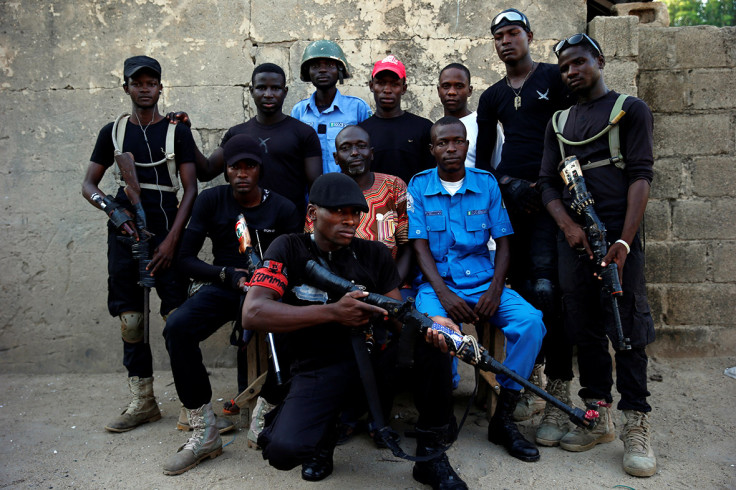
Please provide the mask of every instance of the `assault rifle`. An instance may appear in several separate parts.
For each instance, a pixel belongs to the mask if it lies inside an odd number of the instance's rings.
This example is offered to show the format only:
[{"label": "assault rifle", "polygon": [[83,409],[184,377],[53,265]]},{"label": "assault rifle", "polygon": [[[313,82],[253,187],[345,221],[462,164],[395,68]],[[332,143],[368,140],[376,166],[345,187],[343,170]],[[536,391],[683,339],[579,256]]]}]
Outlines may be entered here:
[{"label": "assault rifle", "polygon": [[[567,414],[572,422],[581,427],[591,429],[596,425],[599,416],[596,404],[591,404],[586,412],[579,408],[571,407],[530,382],[505,366],[495,359],[471,336],[464,336],[446,327],[433,322],[430,318],[416,310],[411,299],[403,302],[378,294],[370,293],[359,300],[387,310],[389,316],[401,321],[403,325],[400,340],[403,349],[407,342],[413,342],[417,335],[425,335],[428,329],[434,329],[443,335],[450,351],[455,353],[456,357],[482,370],[504,375],[520,384]],[[324,291],[332,298],[336,299],[351,291],[364,290],[364,288],[334,274],[313,260],[309,260],[306,265],[306,282]]]},{"label": "assault rifle", "polygon": [[115,160],[121,172],[122,177],[126,184],[124,191],[135,210],[135,223],[137,230],[137,239],[125,237],[125,241],[133,239],[131,247],[133,256],[138,262],[139,279],[138,283],[144,290],[143,316],[144,335],[143,337],[144,343],[149,344],[150,308],[150,289],[155,286],[155,280],[147,269],[151,259],[150,238],[154,235],[147,230],[147,219],[140,199],[141,191],[132,154],[120,152],[116,147]]},{"label": "assault rifle", "polygon": [[568,157],[560,164],[559,171],[568,189],[573,200],[570,206],[578,215],[583,215],[585,222],[585,230],[594,256],[594,260],[599,269],[598,273],[603,283],[603,289],[610,295],[615,326],[617,331],[619,350],[631,350],[630,339],[624,336],[618,305],[618,297],[623,295],[618,273],[618,265],[613,262],[601,268],[600,264],[608,252],[608,245],[606,237],[606,228],[597,215],[594,208],[594,199],[587,189],[580,164],[577,158],[573,155]]}]

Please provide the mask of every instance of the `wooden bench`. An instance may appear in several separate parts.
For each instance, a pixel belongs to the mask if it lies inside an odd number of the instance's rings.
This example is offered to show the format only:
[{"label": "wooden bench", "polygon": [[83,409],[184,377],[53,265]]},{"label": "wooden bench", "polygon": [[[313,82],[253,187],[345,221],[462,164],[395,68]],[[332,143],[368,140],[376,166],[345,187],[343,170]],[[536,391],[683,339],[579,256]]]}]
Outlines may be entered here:
[{"label": "wooden bench", "polygon": [[[505,338],[501,330],[495,327],[486,321],[480,327],[480,332],[475,325],[467,325],[465,329],[468,334],[472,335],[481,340],[481,345],[486,348],[492,357],[501,363],[505,358]],[[495,374],[490,372],[480,371],[481,381],[476,398],[476,402],[479,407],[486,409],[488,420],[492,416],[495,410],[500,392],[500,384],[497,382]]]}]

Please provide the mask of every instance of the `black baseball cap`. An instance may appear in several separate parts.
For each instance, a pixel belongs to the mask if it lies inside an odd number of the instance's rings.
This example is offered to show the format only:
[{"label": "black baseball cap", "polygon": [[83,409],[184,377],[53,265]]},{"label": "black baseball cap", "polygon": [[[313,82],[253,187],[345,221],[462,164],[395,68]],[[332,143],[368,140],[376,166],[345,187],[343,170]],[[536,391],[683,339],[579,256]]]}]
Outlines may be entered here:
[{"label": "black baseball cap", "polygon": [[256,139],[249,135],[245,134],[238,134],[227,141],[223,148],[223,154],[227,166],[231,166],[242,160],[251,160],[256,162],[262,166],[262,151],[260,145]]},{"label": "black baseball cap", "polygon": [[528,32],[530,32],[531,28],[529,20],[527,16],[518,10],[513,8],[511,8],[503,11],[496,15],[492,21],[491,26],[491,31],[493,35],[497,30],[508,25],[518,25]]},{"label": "black baseball cap", "polygon": [[334,172],[321,175],[316,179],[311,188],[309,198],[310,203],[326,208],[355,207],[366,213],[369,209],[366,200],[360,188],[353,178],[339,172]]},{"label": "black baseball cap", "polygon": [[149,69],[157,73],[160,80],[161,72],[161,67],[158,61],[148,56],[139,55],[131,57],[125,60],[124,65],[124,77],[126,80],[142,69]]}]

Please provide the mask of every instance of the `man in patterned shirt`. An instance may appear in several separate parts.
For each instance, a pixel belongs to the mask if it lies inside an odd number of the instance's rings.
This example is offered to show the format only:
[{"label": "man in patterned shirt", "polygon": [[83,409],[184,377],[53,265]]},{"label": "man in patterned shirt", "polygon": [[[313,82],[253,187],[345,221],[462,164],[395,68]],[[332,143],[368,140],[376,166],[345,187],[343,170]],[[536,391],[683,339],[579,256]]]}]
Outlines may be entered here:
[{"label": "man in patterned shirt", "polygon": [[[333,155],[342,172],[355,180],[363,192],[370,210],[363,214],[356,230],[356,237],[364,239],[383,242],[389,249],[396,263],[402,283],[406,280],[411,262],[411,250],[408,244],[408,220],[406,208],[407,185],[400,177],[371,171],[371,163],[373,159],[373,151],[368,133],[359,126],[348,126],[338,134],[335,141],[336,149]],[[308,217],[305,230],[310,233],[314,228]]]}]

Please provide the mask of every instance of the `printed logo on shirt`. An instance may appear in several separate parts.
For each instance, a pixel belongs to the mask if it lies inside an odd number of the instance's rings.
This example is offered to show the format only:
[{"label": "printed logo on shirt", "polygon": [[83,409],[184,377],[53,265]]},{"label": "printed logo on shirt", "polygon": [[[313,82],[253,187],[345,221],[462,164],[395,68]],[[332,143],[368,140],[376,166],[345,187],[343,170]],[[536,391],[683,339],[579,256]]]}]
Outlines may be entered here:
[{"label": "printed logo on shirt", "polygon": [[351,124],[344,122],[333,122],[329,123],[330,128],[331,127],[343,128],[348,126]]},{"label": "printed logo on shirt", "polygon": [[443,214],[442,210],[439,210],[435,211],[425,211],[425,216],[440,216]]},{"label": "printed logo on shirt", "polygon": [[549,101],[548,95],[549,93],[549,87],[545,93],[541,93],[541,92],[537,90],[538,96],[539,94],[538,100],[545,100]]},{"label": "printed logo on shirt", "polygon": [[414,210],[414,200],[413,196],[409,193],[407,193],[407,212],[413,212]]},{"label": "printed logo on shirt", "polygon": [[487,214],[488,210],[489,209],[482,209],[480,210],[469,210],[467,214],[470,216],[477,215],[483,215]]},{"label": "printed logo on shirt", "polygon": [[261,146],[266,154],[268,154],[268,150],[267,141],[271,139],[270,137],[268,138],[263,139],[259,137],[259,146]]}]

